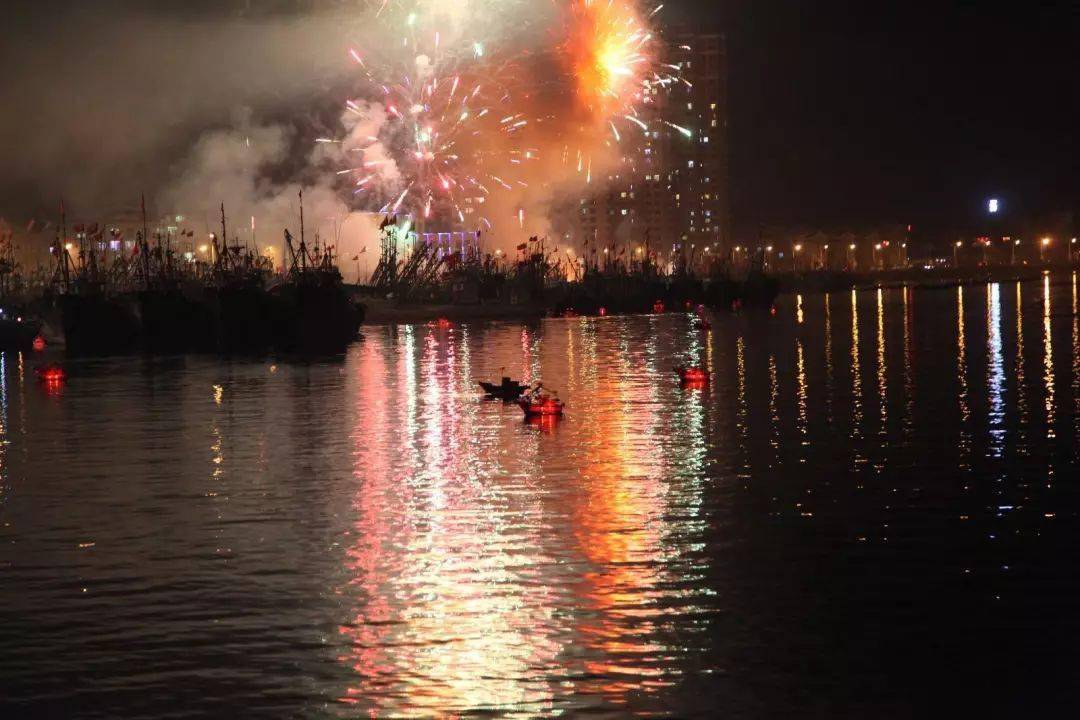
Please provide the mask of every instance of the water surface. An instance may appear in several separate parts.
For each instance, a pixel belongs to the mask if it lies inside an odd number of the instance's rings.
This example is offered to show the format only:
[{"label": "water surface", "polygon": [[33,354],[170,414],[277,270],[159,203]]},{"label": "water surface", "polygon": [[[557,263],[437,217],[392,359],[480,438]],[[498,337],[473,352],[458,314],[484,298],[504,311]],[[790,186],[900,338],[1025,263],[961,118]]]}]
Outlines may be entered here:
[{"label": "water surface", "polygon": [[[72,362],[63,388],[45,389],[32,379],[39,357],[6,355],[0,368],[0,705],[10,717],[294,717],[497,716],[902,717],[948,710],[1000,713],[1072,708],[1078,626],[1076,443],[1080,429],[1080,319],[1075,277],[916,292],[902,289],[783,298],[775,314],[718,315],[707,335],[683,315],[458,325],[375,327],[340,361],[310,364],[190,358]],[[501,367],[517,378],[546,381],[569,403],[560,422],[527,424],[516,407],[479,401],[475,380],[498,376]],[[680,389],[671,367],[687,361],[707,365],[714,380],[705,390]]]}]

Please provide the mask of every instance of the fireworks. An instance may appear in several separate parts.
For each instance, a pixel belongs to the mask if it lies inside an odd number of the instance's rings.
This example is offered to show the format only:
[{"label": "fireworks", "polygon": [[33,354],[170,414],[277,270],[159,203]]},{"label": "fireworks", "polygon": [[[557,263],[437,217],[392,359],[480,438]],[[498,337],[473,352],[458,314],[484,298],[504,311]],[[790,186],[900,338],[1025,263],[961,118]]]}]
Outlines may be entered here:
[{"label": "fireworks", "polygon": [[[530,49],[530,45],[508,40],[530,25],[525,18],[512,29],[485,0],[461,0],[456,4],[375,0],[375,18],[400,32],[370,54],[359,48],[350,52],[363,80],[358,99],[347,102],[347,110],[367,132],[351,137],[346,150],[354,194],[374,211],[481,224],[487,221],[485,210],[501,206],[520,229],[526,221],[521,196],[530,183],[527,165],[541,156],[557,158],[586,183],[593,181],[595,152],[604,146],[621,144],[627,130],[647,131],[652,122],[640,112],[657,86],[675,81],[677,68],[662,66],[649,19],[660,7],[645,15],[634,0],[556,0],[556,39],[549,50]],[[446,12],[460,20],[465,13],[488,20],[449,32],[443,22]],[[534,181],[551,186],[558,183],[549,163]],[[529,7],[536,12],[547,4],[535,2]],[[687,137],[691,130],[671,125]],[[377,113],[380,122],[368,122]],[[514,0],[515,9],[526,5]]]},{"label": "fireworks", "polygon": [[[512,96],[503,75],[504,71],[497,63],[483,58],[483,52],[472,45],[464,59],[439,50],[440,38],[436,32],[426,52],[413,45],[407,66],[373,71],[357,50],[351,53],[365,79],[366,90],[380,96],[387,120],[377,136],[366,137],[367,143],[355,148],[361,160],[351,171],[356,177],[354,193],[359,194],[378,184],[381,160],[368,160],[369,148],[388,148],[404,185],[379,211],[394,214],[405,211],[419,218],[450,214],[464,224],[466,214],[476,213],[493,186],[512,187],[500,176],[512,174],[511,167],[530,157],[531,153],[518,147],[514,136],[529,122],[523,114],[512,111]],[[366,107],[354,100],[346,105],[351,112],[363,116]],[[476,221],[485,221],[481,213]]]},{"label": "fireworks", "polygon": [[652,36],[642,25],[633,4],[611,0],[572,0],[569,7],[569,15],[563,52],[576,85],[576,94],[580,103],[597,117],[603,119],[632,110],[641,97],[641,92],[645,84],[641,73],[650,65],[649,55]]}]

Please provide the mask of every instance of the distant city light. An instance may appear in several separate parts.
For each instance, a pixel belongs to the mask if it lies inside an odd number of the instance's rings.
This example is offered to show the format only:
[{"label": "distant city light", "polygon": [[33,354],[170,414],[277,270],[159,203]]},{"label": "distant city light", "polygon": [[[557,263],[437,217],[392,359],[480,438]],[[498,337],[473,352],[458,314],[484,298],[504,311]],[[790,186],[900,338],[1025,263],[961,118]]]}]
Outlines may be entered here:
[{"label": "distant city light", "polygon": [[1000,202],[997,198],[993,198],[988,201],[988,209],[989,213],[994,214],[998,213],[1000,209]]}]

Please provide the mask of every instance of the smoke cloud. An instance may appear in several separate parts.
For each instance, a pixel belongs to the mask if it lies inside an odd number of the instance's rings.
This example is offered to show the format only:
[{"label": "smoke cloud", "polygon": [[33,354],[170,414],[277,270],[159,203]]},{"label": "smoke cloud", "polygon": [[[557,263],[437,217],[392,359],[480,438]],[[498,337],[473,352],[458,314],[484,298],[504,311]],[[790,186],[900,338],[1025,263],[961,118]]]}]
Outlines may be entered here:
[{"label": "smoke cloud", "polygon": [[[411,54],[403,37],[387,29],[404,17],[416,33],[435,33],[435,43],[447,52],[478,58],[504,47],[526,60],[512,68],[518,99],[535,119],[512,139],[504,135],[462,139],[461,152],[482,141],[487,155],[525,149],[530,160],[506,172],[505,187],[485,198],[484,213],[491,223],[489,247],[511,248],[529,234],[549,234],[551,205],[618,170],[618,151],[567,103],[567,89],[551,81],[565,71],[550,56],[555,16],[552,3],[521,0],[418,0],[410,10],[397,0],[365,2],[261,0],[138,3],[133,0],[101,0],[92,4],[58,1],[43,9],[39,4],[6,4],[0,59],[8,69],[0,83],[0,150],[0,212],[18,228],[31,219],[54,220],[58,201],[63,198],[71,221],[108,221],[137,207],[143,192],[154,215],[183,215],[187,226],[202,233],[216,230],[222,202],[230,218],[230,237],[279,249],[283,227],[299,233],[299,191],[303,189],[306,230],[336,244],[347,267],[363,249],[376,254],[378,209],[408,186],[382,97],[359,91],[356,67],[347,59],[350,47],[371,48],[412,66],[420,79],[437,71],[435,58],[423,53]],[[358,174],[346,172],[360,160],[372,168],[362,194],[357,191]]]}]

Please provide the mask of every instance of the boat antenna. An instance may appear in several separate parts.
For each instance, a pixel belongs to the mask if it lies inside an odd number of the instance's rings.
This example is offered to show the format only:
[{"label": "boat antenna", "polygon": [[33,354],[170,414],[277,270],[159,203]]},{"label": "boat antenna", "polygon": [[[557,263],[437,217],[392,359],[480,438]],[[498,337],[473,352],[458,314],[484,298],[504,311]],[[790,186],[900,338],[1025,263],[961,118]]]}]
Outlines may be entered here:
[{"label": "boat antenna", "polygon": [[300,221],[301,241],[301,245],[303,245],[305,240],[304,227],[303,200],[302,188],[299,192],[299,199]]}]

